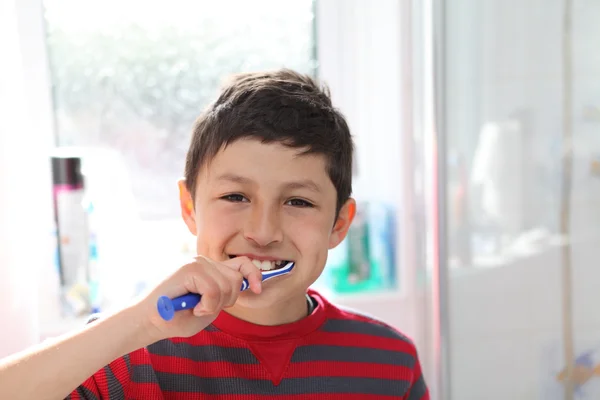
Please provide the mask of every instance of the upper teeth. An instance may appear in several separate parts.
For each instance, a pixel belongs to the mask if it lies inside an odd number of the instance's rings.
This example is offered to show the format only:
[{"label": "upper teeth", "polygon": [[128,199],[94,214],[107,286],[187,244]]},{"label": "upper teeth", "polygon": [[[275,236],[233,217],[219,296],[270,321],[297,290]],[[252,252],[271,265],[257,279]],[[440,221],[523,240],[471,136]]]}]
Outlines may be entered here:
[{"label": "upper teeth", "polygon": [[262,260],[264,261],[258,260],[252,260],[252,263],[258,268],[263,271],[275,269],[275,268],[280,266],[282,262],[283,261],[274,261]]}]

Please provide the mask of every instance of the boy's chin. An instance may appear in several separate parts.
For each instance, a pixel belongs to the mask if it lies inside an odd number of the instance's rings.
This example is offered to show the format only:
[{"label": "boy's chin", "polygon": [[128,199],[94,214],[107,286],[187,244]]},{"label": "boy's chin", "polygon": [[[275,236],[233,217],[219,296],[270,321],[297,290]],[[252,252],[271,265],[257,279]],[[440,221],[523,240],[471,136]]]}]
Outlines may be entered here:
[{"label": "boy's chin", "polygon": [[[281,285],[277,285],[276,278],[272,281],[263,282],[261,293],[257,294],[249,290],[241,292],[236,303],[245,308],[270,308],[281,304],[291,299],[289,287],[287,288]],[[297,296],[304,296],[304,294],[300,294]]]},{"label": "boy's chin", "polygon": [[251,309],[263,309],[267,310],[275,306],[278,302],[277,294],[270,290],[265,285],[262,289],[261,293],[257,294],[249,290],[242,292],[239,296],[234,307],[246,308]]}]

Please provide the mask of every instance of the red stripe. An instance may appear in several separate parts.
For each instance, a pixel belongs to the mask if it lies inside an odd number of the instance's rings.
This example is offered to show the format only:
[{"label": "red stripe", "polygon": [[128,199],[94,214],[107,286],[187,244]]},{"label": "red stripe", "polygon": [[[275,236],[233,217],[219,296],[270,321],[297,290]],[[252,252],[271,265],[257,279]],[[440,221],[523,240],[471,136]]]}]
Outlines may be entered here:
[{"label": "red stripe", "polygon": [[144,365],[149,363],[151,359],[148,350],[145,348],[141,348],[129,354],[130,356],[130,363],[132,366],[135,365]]},{"label": "red stripe", "polygon": [[[320,377],[364,377],[386,379],[410,380],[413,374],[410,368],[403,366],[396,366],[372,363],[352,362],[312,361],[314,362],[301,362],[289,364],[285,376],[287,378]],[[250,379],[270,380],[272,376],[259,364],[237,364],[226,362],[200,362],[169,356],[155,356],[154,371],[168,373],[183,373],[206,378],[214,378],[238,376]]]},{"label": "red stripe", "polygon": [[247,348],[245,342],[237,338],[225,334],[218,331],[216,332],[203,332],[197,336],[190,338],[175,338],[167,339],[174,343],[186,343],[195,346],[199,346],[214,345],[222,347],[235,348]]},{"label": "red stripe", "polygon": [[[90,391],[95,395],[100,398],[100,394],[99,389],[95,380],[96,375],[93,375],[95,376],[89,378],[84,382],[80,385],[80,387],[84,387]],[[82,398],[78,392],[77,393],[77,389],[75,389],[70,395],[70,400],[81,400]]]},{"label": "red stripe", "polygon": [[109,366],[111,369],[115,377],[121,385],[124,389],[129,381],[130,377],[129,371],[127,367],[127,364],[124,358],[119,358],[111,363]]},{"label": "red stripe", "polygon": [[229,378],[234,376],[243,377],[246,379],[259,379],[268,380],[271,378],[266,369],[259,364],[236,364],[222,361],[214,362],[200,362],[173,356],[163,356],[153,355],[153,369],[158,372],[171,373],[182,373],[209,378],[225,377]]},{"label": "red stripe", "polygon": [[96,381],[95,376],[91,378],[90,378],[84,382],[83,386],[99,397],[101,396],[101,393]]},{"label": "red stripe", "polygon": [[[163,400],[165,397],[157,383],[144,383],[130,382],[125,393],[125,398],[128,399],[132,398],[137,399],[142,399]],[[198,394],[196,394],[196,398],[198,398]],[[180,397],[180,395],[177,396]]]},{"label": "red stripe", "polygon": [[289,364],[285,378],[324,377],[359,377],[411,381],[413,373],[410,368],[403,366],[395,366],[371,363],[351,362],[313,361],[315,362],[302,362]]},{"label": "red stripe", "polygon": [[97,391],[108,394],[108,384],[107,379],[106,372],[103,367],[94,375],[94,379],[97,386]]},{"label": "red stripe", "polygon": [[[308,345],[331,345],[355,347],[362,347],[403,352],[415,356],[416,351],[414,345],[407,341],[396,339],[357,333],[333,332],[320,331],[309,337],[301,344]],[[248,348],[244,342],[237,340],[232,341],[232,338],[222,334],[215,334],[210,338],[210,342],[204,343],[204,345],[213,345],[226,348]],[[170,339],[175,343],[189,343],[183,338]]]}]

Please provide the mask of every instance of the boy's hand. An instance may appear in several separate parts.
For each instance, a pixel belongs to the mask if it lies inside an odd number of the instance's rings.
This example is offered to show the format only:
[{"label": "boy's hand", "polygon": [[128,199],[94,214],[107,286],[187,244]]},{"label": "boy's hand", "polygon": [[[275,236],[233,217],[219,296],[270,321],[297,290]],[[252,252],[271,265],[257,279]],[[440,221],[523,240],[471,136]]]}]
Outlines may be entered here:
[{"label": "boy's hand", "polygon": [[[260,293],[262,278],[260,270],[246,257],[238,257],[222,262],[217,262],[198,255],[196,260],[182,267],[159,285],[135,307],[141,311],[143,320],[147,327],[152,343],[162,339],[173,337],[189,337],[202,330],[215,320],[221,310],[234,305],[240,293],[243,277],[247,279],[253,292]],[[201,302],[192,310],[184,310],[176,312],[172,320],[166,321],[161,318],[157,310],[157,302],[159,297],[163,295],[173,298],[188,293],[198,293],[202,295]]]}]

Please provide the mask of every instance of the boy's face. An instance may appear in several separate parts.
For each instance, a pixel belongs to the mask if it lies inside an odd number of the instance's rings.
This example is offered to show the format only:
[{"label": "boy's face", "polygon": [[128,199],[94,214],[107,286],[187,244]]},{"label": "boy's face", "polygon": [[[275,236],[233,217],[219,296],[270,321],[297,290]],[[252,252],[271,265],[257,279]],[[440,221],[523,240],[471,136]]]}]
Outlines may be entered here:
[{"label": "boy's face", "polygon": [[237,305],[250,308],[271,307],[304,295],[305,291],[321,274],[325,265],[328,250],[338,245],[344,238],[354,215],[355,203],[351,198],[343,207],[335,222],[337,192],[327,173],[325,156],[319,155],[300,155],[301,151],[276,143],[266,145],[255,139],[239,139],[223,149],[206,165],[201,168],[197,181],[194,208],[190,207],[192,199],[183,182],[180,182],[181,199],[183,217],[190,231],[197,236],[197,253],[221,262],[233,256],[246,255],[253,259],[269,259],[295,261],[295,266],[291,273],[265,282],[260,296],[247,291],[240,295]]}]

